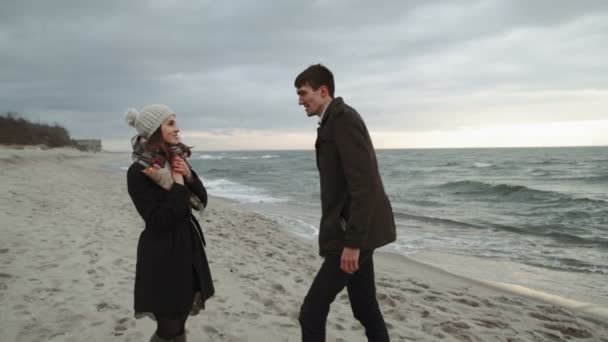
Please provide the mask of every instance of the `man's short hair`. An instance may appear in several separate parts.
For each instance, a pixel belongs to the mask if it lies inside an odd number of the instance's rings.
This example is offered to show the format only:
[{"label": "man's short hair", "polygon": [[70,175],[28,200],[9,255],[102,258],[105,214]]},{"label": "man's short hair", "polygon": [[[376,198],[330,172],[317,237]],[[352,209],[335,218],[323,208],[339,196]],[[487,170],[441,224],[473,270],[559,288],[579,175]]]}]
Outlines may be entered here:
[{"label": "man's short hair", "polygon": [[296,78],[294,84],[295,88],[299,88],[306,85],[310,85],[313,90],[316,90],[325,85],[328,89],[330,97],[333,98],[335,89],[333,74],[328,68],[321,64],[316,64],[310,66],[299,74]]}]

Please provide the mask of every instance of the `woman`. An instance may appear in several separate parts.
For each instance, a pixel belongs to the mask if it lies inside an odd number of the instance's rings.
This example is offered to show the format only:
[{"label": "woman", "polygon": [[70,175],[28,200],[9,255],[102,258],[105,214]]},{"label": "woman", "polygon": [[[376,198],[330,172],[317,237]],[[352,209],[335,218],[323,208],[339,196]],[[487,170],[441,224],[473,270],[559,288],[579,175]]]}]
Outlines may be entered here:
[{"label": "woman", "polygon": [[127,122],[139,132],[132,140],[133,150],[133,163],[129,168],[127,176],[128,192],[139,214],[145,222],[145,228],[141,234],[138,242],[134,298],[135,317],[149,316],[157,321],[157,329],[150,342],[170,341],[186,341],[185,324],[188,314],[196,314],[204,306],[204,302],[213,295],[214,289],[204,248],[205,242],[199,223],[192,214],[192,209],[202,210],[207,204],[207,193],[199,177],[189,166],[186,160],[190,155],[190,149],[179,142],[175,113],[166,105],[148,105],[140,111],[131,108],[126,114]]}]

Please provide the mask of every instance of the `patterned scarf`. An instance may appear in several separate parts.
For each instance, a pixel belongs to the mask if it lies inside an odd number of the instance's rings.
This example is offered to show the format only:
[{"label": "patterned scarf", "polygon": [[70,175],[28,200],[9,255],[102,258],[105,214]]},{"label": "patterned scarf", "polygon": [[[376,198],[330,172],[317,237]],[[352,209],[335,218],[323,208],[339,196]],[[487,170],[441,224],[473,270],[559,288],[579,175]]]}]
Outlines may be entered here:
[{"label": "patterned scarf", "polygon": [[[166,190],[170,190],[174,182],[171,173],[170,163],[167,162],[167,158],[165,155],[146,150],[145,147],[146,140],[142,135],[137,135],[132,138],[131,142],[133,149],[132,156],[132,160],[144,166],[146,168],[142,171],[145,174],[157,184]],[[190,203],[192,208],[198,211],[202,211],[204,207],[200,199],[188,190],[190,194]],[[182,151],[178,145],[171,148],[172,155],[179,155],[185,160],[186,156],[180,151]]]},{"label": "patterned scarf", "polygon": [[145,148],[146,140],[143,136],[139,135],[135,135],[131,140],[131,144],[133,149],[132,156],[132,160],[146,167],[151,166],[155,164],[161,167],[165,167],[166,157],[159,153],[155,153],[151,151],[147,151]]}]

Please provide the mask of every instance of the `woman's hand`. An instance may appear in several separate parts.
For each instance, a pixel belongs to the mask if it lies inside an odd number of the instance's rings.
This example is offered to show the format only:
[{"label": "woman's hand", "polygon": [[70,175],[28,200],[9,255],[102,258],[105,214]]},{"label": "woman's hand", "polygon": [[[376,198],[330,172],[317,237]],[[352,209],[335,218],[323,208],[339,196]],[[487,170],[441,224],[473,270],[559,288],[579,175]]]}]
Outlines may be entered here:
[{"label": "woman's hand", "polygon": [[182,158],[178,156],[174,156],[171,162],[171,168],[173,173],[177,173],[181,175],[186,181],[188,181],[192,178],[192,174],[190,169],[188,165],[183,158]]},{"label": "woman's hand", "polygon": [[171,174],[173,179],[175,183],[182,185],[184,185],[184,178],[182,174],[173,170],[172,169]]}]

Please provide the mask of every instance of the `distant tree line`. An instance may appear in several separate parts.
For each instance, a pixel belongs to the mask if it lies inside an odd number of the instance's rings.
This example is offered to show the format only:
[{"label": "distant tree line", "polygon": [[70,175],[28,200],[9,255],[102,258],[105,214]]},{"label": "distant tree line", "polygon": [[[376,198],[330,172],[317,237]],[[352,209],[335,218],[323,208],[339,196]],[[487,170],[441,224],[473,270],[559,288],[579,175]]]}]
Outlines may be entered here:
[{"label": "distant tree line", "polygon": [[63,127],[57,124],[52,125],[37,123],[33,123],[21,117],[18,113],[12,112],[8,112],[0,115],[0,144],[29,145],[44,145],[51,147],[73,146],[74,142],[70,137],[68,131]]}]

